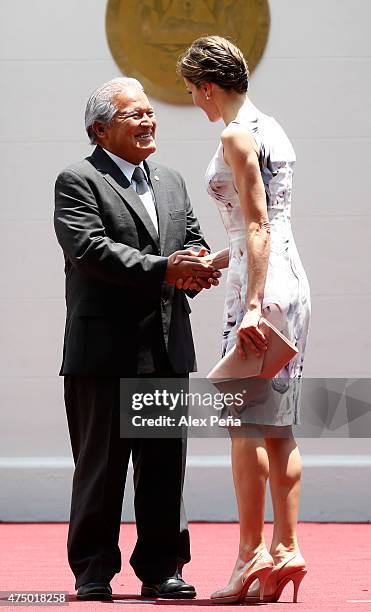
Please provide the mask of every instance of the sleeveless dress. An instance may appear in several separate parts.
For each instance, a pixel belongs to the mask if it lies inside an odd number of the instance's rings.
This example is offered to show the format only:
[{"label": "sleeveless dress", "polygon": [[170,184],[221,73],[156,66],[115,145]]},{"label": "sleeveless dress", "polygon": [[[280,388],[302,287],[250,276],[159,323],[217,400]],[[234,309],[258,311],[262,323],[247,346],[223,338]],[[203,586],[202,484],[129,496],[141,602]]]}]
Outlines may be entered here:
[{"label": "sleeveless dress", "polygon": [[[308,281],[297,250],[291,228],[291,203],[293,171],[296,158],[293,148],[287,136],[275,119],[260,112],[248,101],[240,110],[237,119],[233,123],[250,132],[258,146],[260,170],[265,190],[268,216],[271,228],[269,261],[262,306],[264,316],[295,344],[298,350],[297,356],[257,393],[237,411],[229,410],[243,422],[277,426],[286,426],[300,423],[300,394],[303,364],[310,314],[310,293]],[[216,203],[229,238],[229,260],[223,326],[222,355],[236,344],[236,333],[246,311],[247,275],[247,251],[245,223],[231,169],[224,161],[222,142],[218,148],[207,169],[205,178],[207,191]]]}]

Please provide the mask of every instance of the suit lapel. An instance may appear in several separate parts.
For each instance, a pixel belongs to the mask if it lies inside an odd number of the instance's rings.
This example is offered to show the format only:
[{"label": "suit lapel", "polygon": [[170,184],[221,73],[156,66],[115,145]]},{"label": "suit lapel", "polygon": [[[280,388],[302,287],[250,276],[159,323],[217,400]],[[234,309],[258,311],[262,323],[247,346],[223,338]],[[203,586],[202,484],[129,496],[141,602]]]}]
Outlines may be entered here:
[{"label": "suit lapel", "polygon": [[164,253],[165,249],[166,236],[169,218],[169,206],[168,193],[164,178],[162,174],[158,169],[155,164],[145,162],[145,166],[149,171],[150,179],[155,199],[157,209],[159,226],[160,245],[161,253]]},{"label": "suit lapel", "polygon": [[125,201],[132,209],[141,220],[156,245],[159,246],[159,238],[151,219],[146,210],[141,200],[129,182],[128,187],[124,187],[117,182],[110,174],[103,175],[105,179],[113,188]]},{"label": "suit lapel", "polygon": [[109,156],[105,154],[101,147],[97,147],[91,157],[92,162],[95,167],[102,172],[103,177],[130,207],[140,219],[157,247],[159,247],[159,238],[155,228],[140,198],[125,176]]}]

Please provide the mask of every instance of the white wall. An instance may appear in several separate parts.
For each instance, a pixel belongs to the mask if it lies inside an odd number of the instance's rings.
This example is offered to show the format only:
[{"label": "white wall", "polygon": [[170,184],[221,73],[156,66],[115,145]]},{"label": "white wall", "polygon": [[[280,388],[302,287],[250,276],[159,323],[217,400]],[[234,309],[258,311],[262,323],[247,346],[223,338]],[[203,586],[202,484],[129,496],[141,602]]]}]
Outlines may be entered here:
[{"label": "white wall", "polygon": [[[28,0],[23,3],[1,0],[2,16],[0,24],[2,107],[0,114],[1,260],[0,311],[0,399],[1,419],[0,442],[0,520],[66,519],[71,475],[70,452],[62,394],[62,381],[56,376],[60,364],[64,316],[64,283],[62,255],[54,237],[52,223],[54,179],[64,166],[90,153],[83,127],[83,112],[87,97],[95,86],[119,74],[108,48],[105,35],[105,0]],[[369,34],[371,7],[369,0],[271,0],[271,32],[265,56],[251,78],[251,97],[258,106],[281,122],[294,143],[298,158],[293,201],[293,220],[296,240],[312,286],[313,313],[306,364],[305,376],[370,377],[371,327],[364,323],[371,308],[369,177],[371,141],[370,98],[371,41]],[[322,440],[302,441],[306,467],[301,517],[309,519],[370,520],[369,486],[371,455],[369,440]],[[222,248],[227,241],[213,204],[204,193],[203,172],[216,147],[222,126],[208,124],[201,112],[191,107],[174,107],[154,100],[158,118],[158,160],[180,170],[185,177],[195,209],[212,248]],[[228,461],[228,444],[222,440],[190,442],[190,465],[186,490],[191,518],[229,519],[236,516]],[[193,302],[193,324],[197,346],[200,376],[206,372],[219,355],[223,288],[205,293]],[[339,489],[359,498],[355,509],[337,497]]]}]

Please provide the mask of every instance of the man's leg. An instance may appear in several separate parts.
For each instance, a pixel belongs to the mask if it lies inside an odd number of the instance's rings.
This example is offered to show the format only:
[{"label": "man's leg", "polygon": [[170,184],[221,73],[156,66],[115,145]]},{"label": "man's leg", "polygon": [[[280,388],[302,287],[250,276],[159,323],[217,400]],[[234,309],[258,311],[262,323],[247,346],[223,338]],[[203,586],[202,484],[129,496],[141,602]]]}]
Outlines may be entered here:
[{"label": "man's leg", "polygon": [[[184,564],[190,562],[190,542],[187,519],[183,499],[183,487],[185,475],[187,447],[187,429],[182,427],[182,437],[163,439],[142,439],[134,441],[133,456],[135,495],[135,506],[138,540],[130,562],[139,577],[145,581],[152,582],[154,578],[152,574],[160,575],[159,581],[173,575],[177,569],[181,571]],[[159,340],[157,369],[155,373],[141,376],[142,378],[175,379],[180,382],[171,390],[189,392],[189,373],[175,373],[171,366],[162,342]],[[160,549],[166,557],[161,567],[152,561],[153,552]],[[170,544],[166,551],[162,545],[165,541]],[[158,545],[154,545],[153,537],[157,538]],[[154,564],[160,571],[154,573]],[[176,553],[175,565],[173,557]]]},{"label": "man's leg", "polygon": [[136,545],[130,560],[136,574],[143,582],[154,583],[159,583],[175,574],[178,566],[181,493],[182,481],[182,439],[156,439],[149,438],[134,440],[133,449],[134,479],[135,489],[135,508],[138,538]]},{"label": "man's leg", "polygon": [[65,401],[72,448],[75,463],[68,542],[68,559],[76,580],[76,588],[89,582],[109,582],[121,568],[121,556],[118,544],[122,504],[127,470],[131,449],[130,440],[120,439],[119,416],[119,378],[105,378],[65,376]]},{"label": "man's leg", "polygon": [[181,485],[182,491],[181,499],[180,516],[179,548],[178,549],[178,568],[181,574],[184,565],[190,562],[191,557],[190,550],[190,539],[187,519],[183,497],[183,490],[185,475],[187,451],[187,433],[185,429],[183,434],[182,443],[182,481]]}]

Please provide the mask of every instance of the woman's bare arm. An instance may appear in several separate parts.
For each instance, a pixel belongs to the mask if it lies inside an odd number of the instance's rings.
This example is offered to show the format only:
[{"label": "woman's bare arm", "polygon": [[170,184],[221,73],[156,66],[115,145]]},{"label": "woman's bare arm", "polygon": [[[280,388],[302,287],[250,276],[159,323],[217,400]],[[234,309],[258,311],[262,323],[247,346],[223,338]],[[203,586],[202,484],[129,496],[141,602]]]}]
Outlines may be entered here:
[{"label": "woman's bare arm", "polygon": [[[245,342],[247,348],[252,348],[259,354],[266,344],[263,333],[257,328],[261,314],[270,249],[270,228],[264,187],[260,172],[257,146],[252,136],[248,131],[236,126],[227,126],[222,135],[225,161],[232,169],[246,228],[247,262],[247,276],[248,280],[246,300],[246,313],[239,330],[239,335]],[[239,341],[238,348],[242,355],[243,347]]]}]

